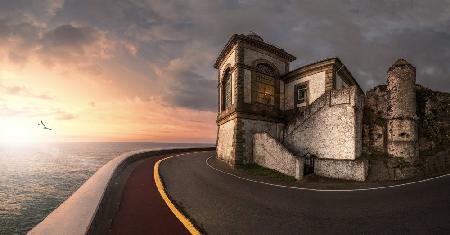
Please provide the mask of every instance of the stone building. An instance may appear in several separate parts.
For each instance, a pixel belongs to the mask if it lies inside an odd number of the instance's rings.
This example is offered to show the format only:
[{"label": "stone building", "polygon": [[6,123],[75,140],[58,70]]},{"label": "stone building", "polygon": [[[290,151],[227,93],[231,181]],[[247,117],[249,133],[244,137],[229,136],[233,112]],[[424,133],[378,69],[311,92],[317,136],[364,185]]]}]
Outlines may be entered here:
[{"label": "stone building", "polygon": [[[387,123],[379,126],[367,125],[364,110],[365,96],[359,85],[346,66],[337,58],[326,59],[291,70],[289,64],[297,58],[284,50],[268,43],[255,33],[245,34],[236,34],[231,37],[221,52],[214,65],[218,72],[218,112],[217,157],[231,165],[255,163],[301,179],[308,167],[317,175],[334,178],[363,181],[367,179],[369,166],[368,158],[360,158],[368,152],[379,152],[411,163],[416,162],[418,155],[418,140],[415,91],[415,68],[403,60],[399,60],[389,69],[387,91],[384,99],[373,101],[369,106],[375,109],[379,106]],[[373,135],[377,137],[367,140],[366,136]]]}]

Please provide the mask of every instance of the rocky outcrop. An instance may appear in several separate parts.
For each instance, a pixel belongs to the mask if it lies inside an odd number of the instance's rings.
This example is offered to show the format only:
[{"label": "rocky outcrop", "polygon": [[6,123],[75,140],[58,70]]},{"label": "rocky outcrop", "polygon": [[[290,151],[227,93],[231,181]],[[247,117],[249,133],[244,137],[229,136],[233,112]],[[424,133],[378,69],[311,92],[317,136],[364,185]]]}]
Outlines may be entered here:
[{"label": "rocky outcrop", "polygon": [[450,148],[450,93],[446,93],[432,90],[416,84],[417,107],[419,138],[419,150],[421,156],[427,156],[434,155]]}]

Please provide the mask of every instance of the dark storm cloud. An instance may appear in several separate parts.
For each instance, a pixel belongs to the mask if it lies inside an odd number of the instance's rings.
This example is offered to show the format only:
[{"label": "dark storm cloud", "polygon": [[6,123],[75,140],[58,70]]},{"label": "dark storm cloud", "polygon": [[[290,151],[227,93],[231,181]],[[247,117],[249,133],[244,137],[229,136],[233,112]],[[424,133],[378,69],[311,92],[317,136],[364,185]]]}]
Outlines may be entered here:
[{"label": "dark storm cloud", "polygon": [[47,18],[55,14],[55,12],[62,8],[64,0],[14,0],[12,1],[1,1],[0,6],[1,4],[0,11],[0,15],[19,16],[17,15],[23,16],[24,14],[29,15],[34,17]]},{"label": "dark storm cloud", "polygon": [[200,75],[190,71],[186,71],[180,72],[176,75],[177,80],[172,84],[171,84],[169,89],[170,91],[168,98],[173,104],[177,106],[184,107],[201,110],[212,110],[216,109],[217,105],[216,97],[217,93],[217,82],[213,80],[206,79],[201,76]]},{"label": "dark storm cloud", "polygon": [[[102,52],[103,48],[100,47],[103,46],[99,41],[103,40],[103,36],[101,32],[93,28],[85,26],[76,26],[68,24],[59,26],[49,31],[45,32],[40,42],[39,54],[49,64],[57,62],[62,63],[82,63],[86,61],[90,55],[90,50],[93,49],[97,52],[95,53]],[[85,66],[89,71],[95,69],[95,65],[90,64]]]},{"label": "dark storm cloud", "polygon": [[93,42],[97,39],[97,32],[91,28],[85,27],[77,27],[70,25],[62,25],[46,33],[43,38],[43,47],[73,47],[77,48],[81,47],[86,44],[89,44]]},{"label": "dark storm cloud", "polygon": [[[163,95],[170,104],[194,109],[215,111],[217,103],[216,76],[212,64],[228,39],[234,33],[245,33],[251,30],[257,32],[268,42],[283,48],[297,57],[291,68],[329,57],[337,56],[341,58],[365,90],[385,82],[386,69],[399,57],[404,57],[417,67],[417,81],[433,89],[450,92],[450,0],[424,1],[410,0],[388,1],[362,1],[356,0],[334,1],[315,1],[311,0],[299,1],[267,1],[245,0],[226,1],[192,0],[151,0],[146,1],[132,0],[66,0],[63,7],[59,2],[48,1],[38,7],[40,12],[47,12],[46,18],[38,18],[35,10],[30,10],[31,14],[43,21],[52,15],[51,21],[47,20],[50,30],[44,31],[43,50],[48,49],[48,54],[60,58],[65,58],[65,53],[77,51],[78,46],[95,38],[95,33],[90,28],[107,32],[115,38],[129,42],[139,48],[135,59],[122,58],[123,66],[138,70],[142,74],[147,74],[152,83],[146,83],[145,91],[157,93],[163,88],[168,91]],[[158,73],[146,68],[149,63],[165,71]],[[71,22],[81,23],[85,28],[75,28]],[[27,9],[31,7],[13,5],[12,9]],[[170,67],[175,61],[184,67]],[[5,9],[7,3],[1,2],[0,9]],[[11,29],[3,27],[3,31],[11,33]],[[3,33],[0,20],[0,39]],[[62,52],[53,48],[66,48]],[[139,83],[130,78],[126,81]]]},{"label": "dark storm cloud", "polygon": [[101,56],[110,53],[106,50],[112,46],[104,33],[91,27],[67,24],[56,27],[48,30],[47,26],[37,20],[23,16],[21,17],[3,17],[0,14],[0,43],[4,46],[0,49],[6,50],[9,61],[18,64],[25,63],[31,55],[35,54],[39,56],[41,60],[48,64],[59,63],[71,63],[75,64],[79,63],[84,64],[87,70],[94,68],[96,64],[86,64],[91,55]]}]

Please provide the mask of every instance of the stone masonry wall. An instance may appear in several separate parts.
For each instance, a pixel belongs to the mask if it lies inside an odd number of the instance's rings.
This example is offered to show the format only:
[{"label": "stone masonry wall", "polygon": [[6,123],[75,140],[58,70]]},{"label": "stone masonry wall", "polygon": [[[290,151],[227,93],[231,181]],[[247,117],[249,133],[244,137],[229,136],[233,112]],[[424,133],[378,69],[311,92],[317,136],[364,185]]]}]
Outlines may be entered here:
[{"label": "stone masonry wall", "polygon": [[216,152],[217,150],[217,157],[222,160],[232,165],[236,164],[235,163],[235,158],[234,147],[235,145],[234,140],[236,124],[236,119],[234,119],[224,123],[218,127],[217,147]]},{"label": "stone masonry wall", "polygon": [[368,173],[369,164],[368,160],[343,160],[321,159],[315,159],[314,168],[314,173],[317,175],[326,177],[339,179],[361,181],[365,181],[367,177]]},{"label": "stone masonry wall", "polygon": [[419,156],[418,145],[417,120],[416,111],[416,91],[415,87],[416,73],[416,69],[406,61],[402,59],[398,59],[389,69],[387,75],[387,93],[388,97],[387,124],[387,142],[386,149],[389,156],[403,158],[405,161],[413,163],[417,161]]},{"label": "stone masonry wall", "polygon": [[[450,94],[431,90],[420,85],[416,85],[416,113],[418,117],[417,123],[418,127],[419,156],[427,156],[435,154],[450,148]],[[363,150],[366,155],[384,155],[386,152],[385,147],[387,135],[386,133],[387,117],[387,94],[386,85],[379,85],[366,93],[363,120]]]},{"label": "stone masonry wall", "polygon": [[276,123],[267,121],[254,120],[250,119],[245,119],[241,118],[243,119],[239,119],[240,126],[239,131],[243,140],[242,147],[243,145],[243,155],[246,159],[243,159],[243,163],[249,163],[253,162],[253,135],[256,133],[263,133],[261,132],[267,133],[275,138],[279,138],[284,127],[284,125],[280,123]]},{"label": "stone masonry wall", "polygon": [[427,156],[434,155],[440,152],[450,149],[450,93],[446,93],[437,91],[433,91],[420,85],[416,85],[417,114],[419,118],[418,120],[419,142],[419,151],[421,156]]},{"label": "stone masonry wall", "polygon": [[419,161],[412,164],[400,158],[387,157],[387,149],[388,101],[388,93],[385,85],[380,85],[367,92],[366,95],[364,110],[363,147],[363,155],[370,160],[370,166],[368,180],[373,181],[398,180],[402,180],[420,176],[439,174],[450,168],[450,159],[448,154],[450,151],[450,94],[431,90],[418,85],[415,86],[416,92],[416,106],[418,141]]},{"label": "stone masonry wall", "polygon": [[387,132],[386,134],[387,116],[387,86],[385,85],[380,85],[366,92],[363,119],[363,153],[367,154],[376,155],[385,155]]},{"label": "stone masonry wall", "polygon": [[301,179],[303,176],[303,170],[304,164],[302,158],[299,158],[290,153],[288,150],[275,139],[266,133],[257,133],[253,135],[254,142],[253,145],[254,163],[267,168],[275,170],[287,175],[295,177],[297,179]]},{"label": "stone masonry wall", "polygon": [[302,83],[308,82],[309,90],[310,91],[309,98],[310,104],[325,93],[326,74],[324,70],[323,72],[316,73],[311,75],[305,76],[287,83],[285,85],[284,109],[287,110],[294,109],[294,103],[295,85]]},{"label": "stone masonry wall", "polygon": [[308,108],[295,119],[288,122],[285,129],[284,144],[290,151],[299,156],[309,153],[319,158],[328,159],[353,160],[359,157],[361,152],[361,136],[362,122],[363,94],[355,86],[344,89],[328,91],[311,104]]}]

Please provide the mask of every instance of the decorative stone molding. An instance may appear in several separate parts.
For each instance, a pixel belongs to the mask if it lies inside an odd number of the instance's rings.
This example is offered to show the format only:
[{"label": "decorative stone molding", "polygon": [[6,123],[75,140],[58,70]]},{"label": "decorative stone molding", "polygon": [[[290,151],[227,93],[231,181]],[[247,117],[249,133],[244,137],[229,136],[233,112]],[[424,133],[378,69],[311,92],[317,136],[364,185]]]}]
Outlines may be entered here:
[{"label": "decorative stone molding", "polygon": [[266,43],[262,41],[256,40],[254,38],[241,34],[234,34],[229,40],[224,48],[221,52],[214,65],[214,68],[218,69],[220,64],[224,59],[224,58],[229,52],[235,44],[239,42],[243,42],[255,47],[268,51],[280,57],[285,59],[290,62],[295,60],[297,58],[296,57],[288,53],[282,49]]},{"label": "decorative stone molding", "polygon": [[298,68],[289,72],[281,77],[280,79],[286,81],[284,82],[289,82],[300,78],[306,76],[320,72],[325,71],[327,72],[327,79],[326,90],[330,90],[335,88],[335,81],[336,73],[340,73],[339,74],[349,86],[357,86],[361,93],[364,93],[357,82],[353,76],[347,68],[341,61],[338,57],[333,57],[331,58],[327,58]]}]

